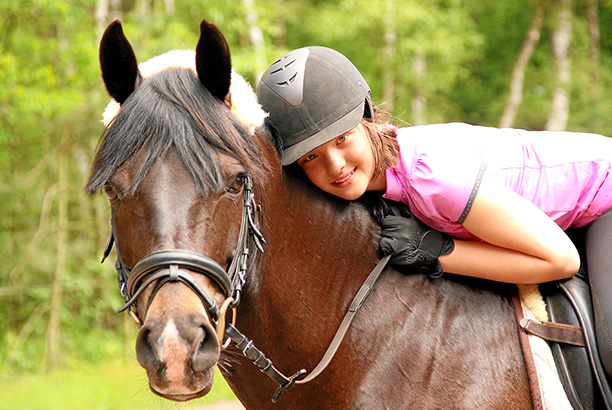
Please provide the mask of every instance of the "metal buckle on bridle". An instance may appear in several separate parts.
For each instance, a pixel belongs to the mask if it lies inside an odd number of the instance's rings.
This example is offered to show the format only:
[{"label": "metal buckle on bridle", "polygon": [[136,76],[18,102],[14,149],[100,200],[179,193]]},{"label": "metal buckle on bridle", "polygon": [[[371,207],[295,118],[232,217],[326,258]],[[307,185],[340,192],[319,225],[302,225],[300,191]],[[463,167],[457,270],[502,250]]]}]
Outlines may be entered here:
[{"label": "metal buckle on bridle", "polygon": [[142,322],[135,312],[131,309],[130,308],[127,312],[128,316],[130,317],[137,327],[139,329],[141,328],[143,324]]},{"label": "metal buckle on bridle", "polygon": [[[226,321],[226,316],[228,308],[234,303],[234,299],[231,297],[227,298],[221,306],[219,313],[219,319],[217,323],[217,337],[219,341],[222,351],[226,349],[231,342],[231,338],[228,337],[224,343],[223,339],[225,335]],[[231,325],[234,326],[235,324],[237,314],[236,313],[236,308],[232,308],[232,318]]]}]

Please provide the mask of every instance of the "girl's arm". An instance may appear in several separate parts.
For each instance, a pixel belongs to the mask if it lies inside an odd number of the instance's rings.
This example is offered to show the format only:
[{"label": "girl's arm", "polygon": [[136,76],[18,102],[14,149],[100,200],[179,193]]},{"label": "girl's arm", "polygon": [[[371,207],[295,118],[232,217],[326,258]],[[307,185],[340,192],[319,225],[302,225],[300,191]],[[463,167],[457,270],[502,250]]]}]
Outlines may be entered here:
[{"label": "girl's arm", "polygon": [[445,272],[488,279],[503,282],[525,284],[538,283],[568,278],[572,276],[578,271],[580,263],[578,252],[569,238],[554,221],[529,201],[504,187],[487,186],[486,179],[481,186],[463,226],[470,232],[483,240],[482,242],[455,240],[454,252],[438,257]]}]

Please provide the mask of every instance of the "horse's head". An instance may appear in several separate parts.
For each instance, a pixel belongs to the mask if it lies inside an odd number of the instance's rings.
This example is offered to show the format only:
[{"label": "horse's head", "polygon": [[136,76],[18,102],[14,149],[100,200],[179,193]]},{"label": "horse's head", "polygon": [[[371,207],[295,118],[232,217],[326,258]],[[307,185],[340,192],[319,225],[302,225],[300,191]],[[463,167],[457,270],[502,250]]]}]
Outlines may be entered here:
[{"label": "horse's head", "polygon": [[261,184],[266,175],[266,155],[251,130],[231,109],[233,105],[230,90],[232,76],[229,49],[224,37],[215,26],[204,20],[201,25],[201,35],[189,68],[170,60],[170,67],[148,76],[139,69],[134,52],[116,20],[107,29],[100,43],[100,60],[104,82],[109,93],[120,106],[109,125],[96,154],[87,188],[91,192],[104,189],[110,201],[113,219],[113,238],[117,245],[119,282],[125,281],[126,305],[141,322],[136,348],[139,363],[146,369],[152,391],[166,398],[183,401],[202,396],[210,390],[220,348],[215,327],[220,316],[219,309],[241,283],[237,273],[243,263],[242,245],[252,241],[248,224],[252,217],[251,180]]}]

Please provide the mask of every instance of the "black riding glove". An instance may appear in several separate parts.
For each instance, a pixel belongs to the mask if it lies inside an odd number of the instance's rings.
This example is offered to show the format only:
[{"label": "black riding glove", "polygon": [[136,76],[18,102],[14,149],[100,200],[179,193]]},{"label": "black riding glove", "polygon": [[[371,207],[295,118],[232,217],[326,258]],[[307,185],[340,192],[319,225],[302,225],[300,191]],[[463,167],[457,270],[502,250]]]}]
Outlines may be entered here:
[{"label": "black riding glove", "polygon": [[428,276],[432,278],[439,278],[443,272],[437,256],[451,253],[454,248],[454,241],[447,235],[430,228],[415,217],[388,216],[383,219],[382,226],[382,237],[380,241],[380,250],[383,255],[393,254],[389,262],[397,268],[406,272],[428,271]]}]

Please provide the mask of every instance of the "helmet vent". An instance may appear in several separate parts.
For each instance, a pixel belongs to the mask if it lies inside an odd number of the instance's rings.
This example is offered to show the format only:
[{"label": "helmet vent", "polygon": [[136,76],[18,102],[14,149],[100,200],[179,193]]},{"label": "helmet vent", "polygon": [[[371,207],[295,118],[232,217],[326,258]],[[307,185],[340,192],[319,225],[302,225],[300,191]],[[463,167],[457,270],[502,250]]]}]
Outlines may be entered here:
[{"label": "helmet vent", "polygon": [[297,73],[295,73],[292,77],[287,80],[282,82],[278,82],[277,85],[282,86],[287,86],[291,85],[291,84],[295,79],[297,77]]},{"label": "helmet vent", "polygon": [[269,68],[268,77],[270,86],[274,85],[273,91],[293,106],[298,106],[303,102],[304,96],[304,74],[310,50],[303,48],[289,53],[282,58],[278,60]]}]

